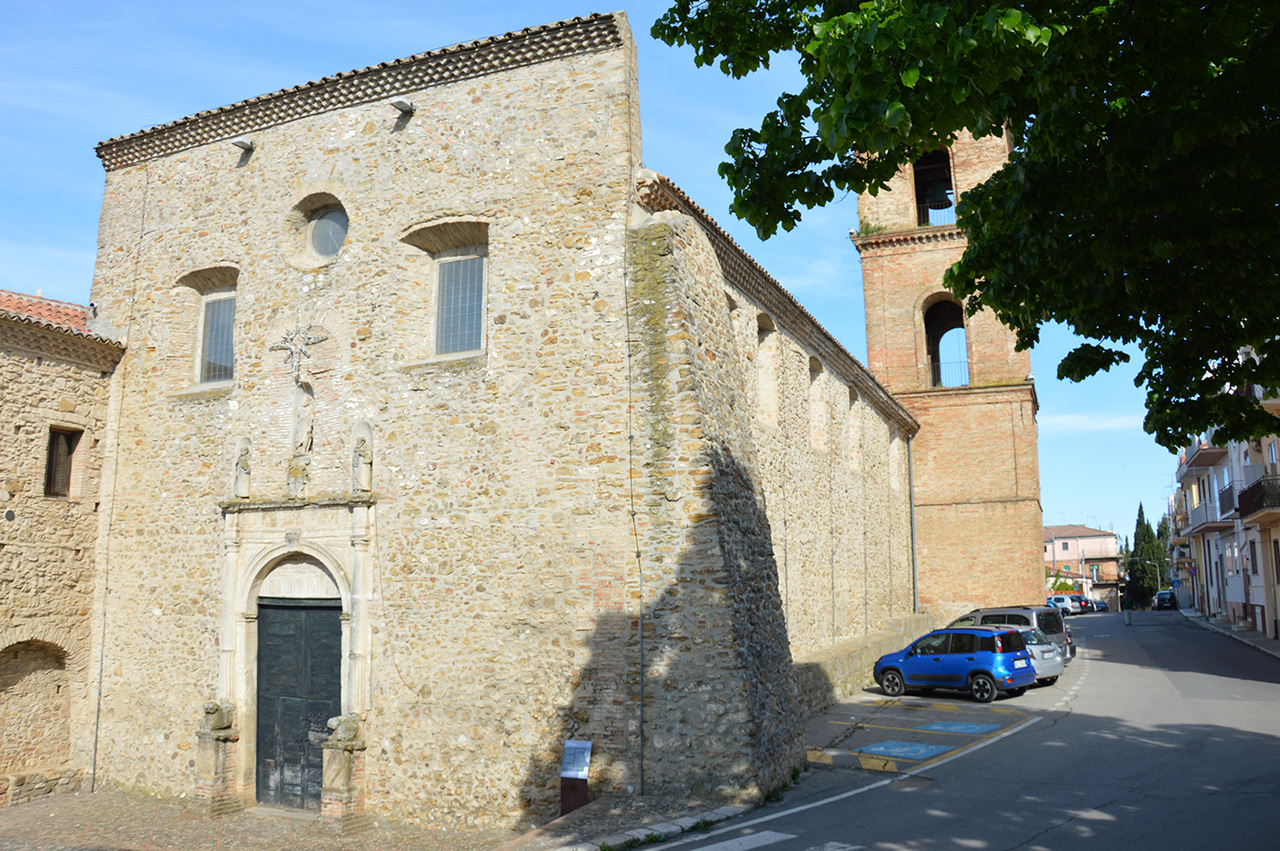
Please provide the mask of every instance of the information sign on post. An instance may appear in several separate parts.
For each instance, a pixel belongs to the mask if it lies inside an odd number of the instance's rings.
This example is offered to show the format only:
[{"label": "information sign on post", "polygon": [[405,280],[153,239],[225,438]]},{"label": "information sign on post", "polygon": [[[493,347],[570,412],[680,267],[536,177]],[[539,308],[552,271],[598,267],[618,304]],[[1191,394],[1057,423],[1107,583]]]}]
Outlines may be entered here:
[{"label": "information sign on post", "polygon": [[588,782],[589,766],[592,743],[588,741],[574,740],[566,740],[561,770],[561,801],[560,814],[565,815],[588,803]]}]

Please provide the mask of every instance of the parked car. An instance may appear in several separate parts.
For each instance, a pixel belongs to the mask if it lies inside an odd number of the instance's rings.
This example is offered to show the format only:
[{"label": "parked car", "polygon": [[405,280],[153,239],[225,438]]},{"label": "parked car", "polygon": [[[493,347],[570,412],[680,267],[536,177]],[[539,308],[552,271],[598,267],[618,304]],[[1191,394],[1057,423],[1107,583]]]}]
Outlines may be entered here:
[{"label": "parked car", "polygon": [[949,626],[954,627],[1006,624],[1021,627],[1029,626],[1038,628],[1058,646],[1065,662],[1069,662],[1076,656],[1076,650],[1069,627],[1065,626],[1062,609],[1050,606],[1013,606],[993,608],[976,609],[952,622]]},{"label": "parked car", "polygon": [[1081,612],[1081,605],[1071,595],[1061,594],[1056,595],[1052,595],[1047,598],[1047,604],[1059,608],[1066,614],[1077,614]]},{"label": "parked car", "polygon": [[1109,611],[1109,605],[1104,599],[1098,599],[1094,601],[1095,607],[1097,612],[1105,612]]},{"label": "parked car", "polygon": [[899,696],[909,689],[931,690],[941,688],[967,691],[977,702],[991,702],[1001,692],[1017,697],[1036,681],[1036,672],[1021,632],[1007,626],[988,627],[946,628],[928,633],[898,652],[884,655],[876,662],[873,672],[875,680],[887,696]]},{"label": "parked car", "polygon": [[1024,627],[1019,630],[1023,637],[1036,672],[1036,683],[1043,685],[1053,685],[1064,672],[1066,661],[1057,645],[1040,630],[1034,627]]},{"label": "parked car", "polygon": [[1177,598],[1172,590],[1162,590],[1157,592],[1153,601],[1153,609],[1178,609],[1178,603]]},{"label": "parked car", "polygon": [[1095,603],[1089,598],[1081,594],[1074,594],[1069,595],[1079,606],[1080,613],[1088,613],[1096,611]]}]

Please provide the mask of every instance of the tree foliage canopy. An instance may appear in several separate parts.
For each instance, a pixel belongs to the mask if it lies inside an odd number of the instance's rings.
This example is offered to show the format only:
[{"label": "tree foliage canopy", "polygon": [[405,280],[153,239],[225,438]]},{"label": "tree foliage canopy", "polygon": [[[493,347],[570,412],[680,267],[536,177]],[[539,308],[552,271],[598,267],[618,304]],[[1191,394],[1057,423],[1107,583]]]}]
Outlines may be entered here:
[{"label": "tree foliage canopy", "polygon": [[694,47],[696,62],[742,78],[780,54],[796,54],[806,83],[798,93],[783,93],[758,128],[734,131],[720,172],[734,193],[732,209],[764,238],[797,225],[802,209],[825,204],[839,191],[878,192],[900,168],[969,130],[977,137],[1009,131],[1015,148],[1003,170],[962,197],[957,218],[970,244],[944,283],[974,311],[987,306],[1014,332],[1022,349],[1036,344],[1041,324],[1059,320],[1087,339],[1059,364],[1058,376],[1078,381],[1130,358],[1117,344],[1136,344],[1146,356],[1135,383],[1147,388],[1146,430],[1170,450],[1212,425],[1227,439],[1272,433],[1278,426],[1246,387],[1280,388],[1280,336],[1273,327],[1280,310],[1280,82],[1280,0],[1031,0],[1015,5],[909,0],[678,0],[653,27],[655,38]]},{"label": "tree foliage canopy", "polygon": [[1127,587],[1130,598],[1140,605],[1146,605],[1160,588],[1161,577],[1167,558],[1167,553],[1145,516],[1144,509],[1140,503],[1138,510],[1133,541],[1133,550],[1126,560],[1126,569],[1129,575]]}]

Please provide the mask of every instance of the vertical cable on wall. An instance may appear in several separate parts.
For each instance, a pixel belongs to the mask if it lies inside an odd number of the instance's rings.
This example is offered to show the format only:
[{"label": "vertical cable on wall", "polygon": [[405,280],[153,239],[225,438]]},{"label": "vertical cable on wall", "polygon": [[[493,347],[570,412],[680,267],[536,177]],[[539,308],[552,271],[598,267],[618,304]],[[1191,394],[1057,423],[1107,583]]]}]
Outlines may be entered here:
[{"label": "vertical cable on wall", "polygon": [[[638,719],[639,751],[638,767],[640,796],[645,795],[645,648],[644,644],[645,604],[643,564],[638,528],[634,484],[634,416],[633,367],[634,357],[630,307],[630,284],[627,230],[630,225],[624,225],[623,240],[623,298],[625,333],[627,352],[627,426],[628,488],[629,510],[639,582],[638,643],[639,667],[639,696]],[[628,214],[635,203],[636,189],[636,168],[634,142],[629,133],[628,138],[629,165]],[[633,117],[632,87],[635,70],[629,62],[626,102],[628,123]]]},{"label": "vertical cable on wall", "polygon": [[[108,585],[111,544],[116,502],[115,483],[118,473],[121,442],[121,424],[125,393],[124,382],[128,367],[129,346],[133,344],[132,332],[135,316],[149,187],[149,166],[144,163],[144,183],[134,264],[134,279],[129,304],[125,333],[126,351],[119,363],[119,376],[114,381],[119,389],[115,413],[115,443],[112,454],[111,489],[107,503],[106,533],[102,538],[102,607],[93,737],[90,785],[89,792],[95,791],[99,744],[106,647]],[[105,480],[99,484],[100,491]]]}]

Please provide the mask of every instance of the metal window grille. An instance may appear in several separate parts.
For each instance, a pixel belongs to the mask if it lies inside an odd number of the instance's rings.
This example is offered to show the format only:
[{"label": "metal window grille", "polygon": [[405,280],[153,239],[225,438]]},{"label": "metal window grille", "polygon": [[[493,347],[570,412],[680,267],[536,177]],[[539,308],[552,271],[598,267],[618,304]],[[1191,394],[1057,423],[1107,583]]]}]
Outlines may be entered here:
[{"label": "metal window grille", "polygon": [[82,432],[74,432],[51,430],[49,437],[46,470],[45,493],[51,496],[68,496],[70,488],[72,458]]},{"label": "metal window grille", "polygon": [[201,382],[213,382],[233,379],[233,333],[235,306],[235,298],[225,298],[206,302],[205,307],[201,377]]},{"label": "metal window grille", "polygon": [[481,349],[483,313],[483,258],[464,258],[440,263],[437,328],[437,354],[445,354]]}]

